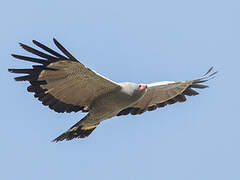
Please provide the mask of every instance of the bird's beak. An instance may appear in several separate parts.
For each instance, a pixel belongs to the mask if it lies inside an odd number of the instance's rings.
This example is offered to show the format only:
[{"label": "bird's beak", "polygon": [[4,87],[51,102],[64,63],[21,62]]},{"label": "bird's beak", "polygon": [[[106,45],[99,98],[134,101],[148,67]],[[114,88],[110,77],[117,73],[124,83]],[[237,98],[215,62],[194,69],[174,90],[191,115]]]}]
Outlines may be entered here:
[{"label": "bird's beak", "polygon": [[142,90],[147,90],[147,85],[142,85],[141,91]]}]

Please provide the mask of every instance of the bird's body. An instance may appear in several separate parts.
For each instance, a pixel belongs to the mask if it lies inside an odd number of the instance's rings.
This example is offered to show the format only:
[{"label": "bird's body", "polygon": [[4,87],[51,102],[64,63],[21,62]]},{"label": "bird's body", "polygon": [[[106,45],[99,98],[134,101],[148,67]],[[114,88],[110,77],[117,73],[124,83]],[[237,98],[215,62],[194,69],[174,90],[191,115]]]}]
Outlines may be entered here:
[{"label": "bird's body", "polygon": [[211,78],[216,72],[209,75],[212,70],[212,68],[202,77],[198,79],[187,81],[177,81],[161,82],[149,84],[137,84],[129,82],[116,83],[104,77],[83,65],[75,58],[58,42],[54,38],[54,44],[67,56],[64,56],[40,43],[34,40],[33,43],[50,54],[47,54],[20,43],[23,48],[29,52],[41,57],[41,59],[17,55],[12,56],[18,59],[38,63],[42,65],[34,65],[32,69],[9,69],[10,72],[28,74],[28,75],[14,78],[17,81],[29,81],[31,85],[27,88],[29,92],[33,92],[35,97],[39,99],[42,103],[57,112],[89,112],[86,116],[67,131],[53,141],[70,140],[74,138],[83,138],[89,136],[96,127],[104,120],[117,116],[132,114],[132,115],[141,114],[147,111],[151,111],[168,104],[172,104],[178,102],[183,102],[187,99],[185,97],[199,94],[191,88],[206,88],[207,86],[200,84]]},{"label": "bird's body", "polygon": [[[120,87],[113,91],[106,93],[95,98],[91,104],[89,110],[89,118],[92,117],[96,118],[94,123],[98,123],[106,119],[107,119],[111,118],[115,116],[122,110],[132,105],[142,98],[145,94],[147,90],[148,89],[141,91],[133,90],[138,86],[134,83],[119,83]],[[85,120],[81,123],[87,123],[92,124],[93,120],[89,121]]]},{"label": "bird's body", "polygon": [[[70,139],[74,137],[74,132],[78,131],[79,127],[82,131],[86,130],[91,133],[97,126],[101,122],[107,119],[109,119],[117,115],[120,111],[125,109],[130,106],[137,103],[146,93],[147,89],[139,90],[137,90],[137,84],[133,83],[129,83],[125,82],[127,83],[119,83],[120,88],[118,88],[114,91],[108,92],[99,96],[94,99],[89,108],[89,113],[85,117],[66,132],[62,134],[62,135],[55,139],[55,141],[57,141],[65,139]],[[78,138],[79,134],[77,132],[75,136],[77,136]],[[86,133],[85,131],[84,134]]]}]

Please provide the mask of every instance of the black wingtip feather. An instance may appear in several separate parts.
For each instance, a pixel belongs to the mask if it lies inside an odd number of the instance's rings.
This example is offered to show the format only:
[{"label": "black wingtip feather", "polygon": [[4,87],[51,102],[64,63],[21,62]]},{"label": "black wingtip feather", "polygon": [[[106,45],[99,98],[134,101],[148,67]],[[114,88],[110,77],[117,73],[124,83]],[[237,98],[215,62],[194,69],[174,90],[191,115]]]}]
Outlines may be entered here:
[{"label": "black wingtip feather", "polygon": [[51,54],[57,57],[62,59],[66,59],[67,58],[57,52],[53,50],[41,43],[35,40],[32,40],[33,43],[37,46],[41,48]]},{"label": "black wingtip feather", "polygon": [[15,77],[14,79],[17,81],[31,81],[36,79],[36,77],[31,75],[27,75],[25,76]]},{"label": "black wingtip feather", "polygon": [[66,56],[70,58],[70,60],[78,62],[78,60],[69,52],[54,38],[53,39],[54,43]]},{"label": "black wingtip feather", "polygon": [[211,79],[212,78],[214,78],[212,77],[218,73],[218,71],[212,72],[214,68],[213,66],[202,76],[203,77],[197,80],[206,80],[207,81]]},{"label": "black wingtip feather", "polygon": [[8,72],[13,73],[13,69],[8,69]]},{"label": "black wingtip feather", "polygon": [[58,59],[56,57],[49,55],[33,48],[29,46],[22,43],[19,43],[22,48],[27,51],[31,53],[41,57],[44,58],[45,58],[52,61],[56,61]]},{"label": "black wingtip feather", "polygon": [[11,54],[11,56],[17,59],[22,60],[28,61],[41,64],[44,65],[50,64],[49,63],[48,61],[43,59],[35,58],[24,56],[13,54]]},{"label": "black wingtip feather", "polygon": [[203,76],[203,77],[210,73],[213,69],[215,67],[212,66]]},{"label": "black wingtip feather", "polygon": [[33,74],[34,73],[34,69],[9,69],[8,68],[9,72],[14,73],[27,74]]},{"label": "black wingtip feather", "polygon": [[176,98],[178,101],[179,102],[185,102],[186,101],[186,97],[182,94],[178,94],[180,95],[176,96]]}]

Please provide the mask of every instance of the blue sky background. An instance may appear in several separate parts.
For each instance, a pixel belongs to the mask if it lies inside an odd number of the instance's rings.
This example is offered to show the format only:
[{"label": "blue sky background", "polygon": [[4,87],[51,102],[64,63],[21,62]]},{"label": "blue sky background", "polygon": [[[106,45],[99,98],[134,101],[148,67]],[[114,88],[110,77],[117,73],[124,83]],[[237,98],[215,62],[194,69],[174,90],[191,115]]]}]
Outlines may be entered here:
[{"label": "blue sky background", "polygon": [[[209,0],[193,1],[189,0],[147,1],[128,0],[114,1],[107,0],[71,1],[44,0],[40,1],[9,1],[1,2],[0,12],[1,26],[0,30],[1,62],[0,70],[1,92],[1,116],[0,135],[1,139],[0,154],[0,179],[10,180],[15,179],[34,180],[51,179],[65,180],[70,179],[80,179],[91,180],[95,179],[112,180],[134,179],[139,180],[154,179],[175,180],[240,180],[240,140],[239,95],[240,87],[239,82],[240,48],[240,2],[232,0]],[[214,65],[219,72],[218,77],[209,82],[210,88],[202,91],[200,95],[188,98],[188,102],[171,105],[153,112],[137,116],[116,117],[101,124],[89,138],[56,144],[49,142],[82,118],[85,114],[58,114],[43,106],[26,91],[27,83],[18,83],[13,80],[14,75],[7,72],[7,68],[19,68],[30,67],[31,63],[26,63],[14,60],[9,54],[13,53],[27,55],[18,45],[18,41],[31,45],[31,40],[36,39],[55,49],[52,40],[53,36],[63,44],[68,50],[84,64],[116,82],[127,81],[148,83],[166,80],[181,80],[197,78],[207,71],[210,66]]]}]

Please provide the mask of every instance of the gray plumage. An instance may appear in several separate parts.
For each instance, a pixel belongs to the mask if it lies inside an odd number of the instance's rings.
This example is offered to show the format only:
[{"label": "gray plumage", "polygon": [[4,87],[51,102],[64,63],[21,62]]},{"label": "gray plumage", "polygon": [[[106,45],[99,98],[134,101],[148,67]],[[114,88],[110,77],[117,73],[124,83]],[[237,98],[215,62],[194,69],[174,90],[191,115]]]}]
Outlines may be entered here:
[{"label": "gray plumage", "polygon": [[38,58],[22,56],[13,54],[12,56],[18,59],[37,63],[42,65],[33,65],[33,69],[9,69],[9,72],[15,73],[28,74],[14,79],[17,81],[29,81],[31,85],[27,89],[29,92],[33,92],[35,97],[39,99],[43,105],[47,106],[55,111],[60,113],[67,112],[89,112],[86,116],[67,131],[53,141],[71,140],[74,138],[83,138],[89,136],[96,127],[103,121],[112,117],[130,114],[135,115],[148,111],[152,111],[160,107],[178,102],[182,102],[186,101],[186,96],[191,96],[199,94],[192,88],[202,89],[208,86],[201,84],[211,79],[216,72],[212,73],[213,67],[202,77],[198,79],[186,81],[170,81],[147,84],[139,84],[128,82],[117,83],[110,80],[83,65],[74,57],[54,38],[55,45],[62,51],[63,55],[34,40],[33,43],[40,48],[46,51],[47,54],[21,43],[20,44],[25,50],[40,57]]}]

